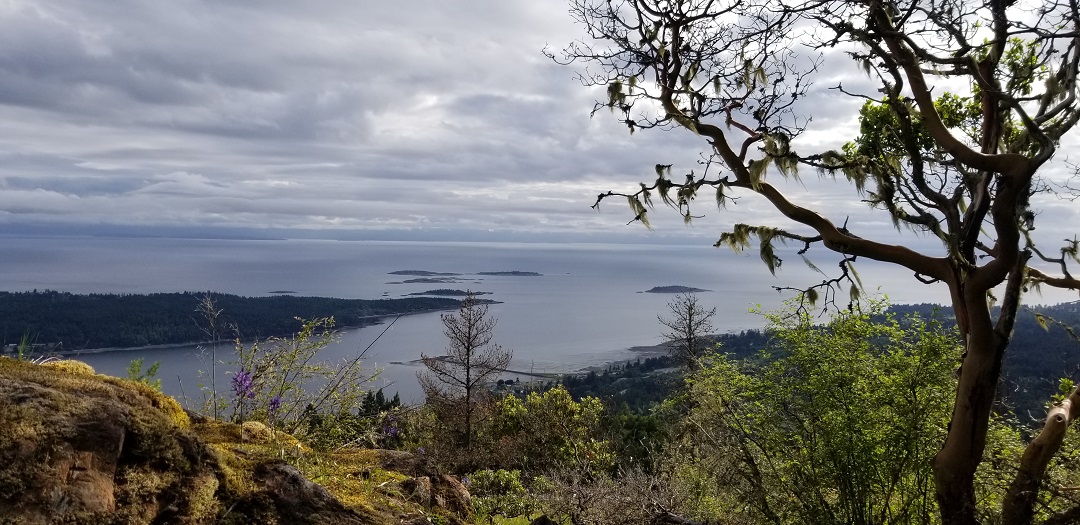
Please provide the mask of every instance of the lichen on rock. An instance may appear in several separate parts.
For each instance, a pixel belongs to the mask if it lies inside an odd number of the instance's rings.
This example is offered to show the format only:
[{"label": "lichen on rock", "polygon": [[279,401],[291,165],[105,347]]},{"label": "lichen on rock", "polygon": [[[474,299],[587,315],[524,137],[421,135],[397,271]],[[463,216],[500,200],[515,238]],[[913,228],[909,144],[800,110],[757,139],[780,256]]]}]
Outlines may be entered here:
[{"label": "lichen on rock", "polygon": [[178,425],[188,419],[169,412],[172,407],[160,393],[117,378],[93,375],[92,369],[60,363],[45,366],[4,358],[0,360],[0,515],[17,517],[27,524],[50,523],[60,518],[73,523],[148,523],[172,513],[171,523],[210,523],[218,510],[215,504],[205,501],[194,502],[187,494],[216,484],[216,473],[206,448],[189,429]]},{"label": "lichen on rock", "polygon": [[[287,433],[273,432],[263,424],[239,425],[187,414],[176,400],[143,383],[95,374],[92,368],[68,360],[41,365],[0,356],[0,525],[89,524],[134,525],[164,523],[185,525],[220,524],[399,524],[413,516],[445,516],[445,523],[461,523],[471,515],[467,490],[453,477],[436,475],[422,459],[404,452],[352,449],[325,453],[320,457]],[[434,491],[422,506],[403,497],[378,492],[377,487],[400,482],[412,476],[429,476]],[[407,475],[396,471],[396,467],[410,471]]]}]

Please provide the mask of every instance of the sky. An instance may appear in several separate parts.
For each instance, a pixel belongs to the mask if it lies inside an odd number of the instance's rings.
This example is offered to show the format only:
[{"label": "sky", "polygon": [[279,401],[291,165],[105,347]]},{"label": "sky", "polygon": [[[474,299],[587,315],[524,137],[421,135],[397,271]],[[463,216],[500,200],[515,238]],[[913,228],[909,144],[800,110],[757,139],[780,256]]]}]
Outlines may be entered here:
[{"label": "sky", "polygon": [[[705,143],[685,130],[629,133],[612,115],[589,113],[602,91],[580,85],[577,67],[555,64],[542,53],[545,48],[557,50],[582,36],[564,0],[259,1],[3,0],[0,11],[0,229],[23,234],[161,235],[469,240],[627,240],[637,242],[712,242],[730,223],[775,216],[761,200],[740,200],[736,218],[723,217],[709,204],[697,207],[708,216],[686,228],[677,213],[654,212],[653,231],[625,223],[632,217],[621,201],[605,205],[599,213],[589,207],[601,191],[627,191],[654,177],[654,164],[674,164],[676,173],[693,168]],[[843,81],[846,88],[867,80],[847,62],[830,57],[804,103],[815,113],[810,132],[800,139],[801,148],[837,147],[857,132],[855,113],[860,103],[829,88]],[[840,223],[851,213],[867,229],[891,230],[888,220],[865,213],[845,183],[815,180],[796,188],[803,204],[821,206]],[[1071,203],[1048,203],[1071,214]]]}]

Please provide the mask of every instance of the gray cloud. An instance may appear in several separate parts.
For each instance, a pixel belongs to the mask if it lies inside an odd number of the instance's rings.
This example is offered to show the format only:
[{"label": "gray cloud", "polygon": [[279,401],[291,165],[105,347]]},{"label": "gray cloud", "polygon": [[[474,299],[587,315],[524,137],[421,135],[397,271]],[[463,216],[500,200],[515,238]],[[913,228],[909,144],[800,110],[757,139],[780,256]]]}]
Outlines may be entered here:
[{"label": "gray cloud", "polygon": [[[523,233],[576,235],[584,232],[655,239],[677,236],[710,241],[736,221],[786,223],[760,199],[747,197],[730,213],[718,214],[708,195],[698,209],[706,216],[687,229],[675,213],[654,212],[652,233],[631,225],[625,203],[613,201],[598,212],[589,208],[598,192],[634,188],[639,180],[652,180],[654,163],[673,163],[679,173],[691,169],[706,144],[687,132],[642,132],[632,135],[605,111],[589,118],[594,98],[603,96],[602,89],[584,89],[575,79],[575,69],[550,63],[540,51],[546,46],[559,47],[581,36],[560,0],[491,0],[383,2],[281,1],[262,2],[93,0],[13,1],[0,8],[0,201],[0,224],[71,224],[346,231],[369,230],[492,231],[509,239]],[[837,52],[823,63],[805,107],[814,109],[811,130],[797,141],[798,148],[838,147],[858,129],[854,114],[861,103],[830,88],[872,91],[868,78]],[[825,207],[834,221],[857,215],[867,231],[890,231],[892,225],[871,218],[845,183],[820,182],[811,174],[792,188],[801,202]],[[1049,211],[1076,214],[1072,207],[1050,202]]]}]

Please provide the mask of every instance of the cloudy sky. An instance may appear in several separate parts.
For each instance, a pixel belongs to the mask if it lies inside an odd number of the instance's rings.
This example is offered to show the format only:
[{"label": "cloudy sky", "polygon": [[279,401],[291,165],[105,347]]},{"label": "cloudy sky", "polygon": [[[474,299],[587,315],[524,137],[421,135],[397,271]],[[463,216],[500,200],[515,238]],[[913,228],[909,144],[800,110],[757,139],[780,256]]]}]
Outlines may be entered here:
[{"label": "cloudy sky", "polygon": [[[687,230],[676,213],[654,215],[655,233],[624,225],[629,218],[625,206],[614,202],[599,214],[589,207],[598,192],[631,188],[652,177],[656,162],[691,168],[703,144],[686,132],[629,133],[609,115],[588,116],[594,99],[603,95],[575,81],[576,69],[551,63],[541,52],[547,46],[559,48],[582,35],[568,14],[565,0],[248,1],[196,0],[5,0],[0,5],[0,226],[13,232],[270,232],[275,236],[323,236],[332,238],[559,239],[598,238],[664,239],[669,237],[714,239],[723,225],[740,219],[712,219]],[[857,104],[830,90],[851,69],[820,76],[809,98],[817,113],[806,144],[839,144],[852,133]],[[856,197],[820,189],[818,180],[802,202],[848,209]],[[769,209],[748,199],[739,205],[743,216],[761,217]]]}]

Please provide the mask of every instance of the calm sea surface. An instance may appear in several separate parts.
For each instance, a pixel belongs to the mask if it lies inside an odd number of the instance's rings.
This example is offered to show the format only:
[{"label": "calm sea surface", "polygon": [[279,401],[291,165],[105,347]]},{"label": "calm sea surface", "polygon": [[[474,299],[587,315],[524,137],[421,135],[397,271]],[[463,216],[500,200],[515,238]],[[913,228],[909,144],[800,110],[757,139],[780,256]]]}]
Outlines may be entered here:
[{"label": "calm sea surface", "polygon": [[[69,238],[4,238],[0,290],[18,291],[51,289],[76,293],[133,293],[205,291],[258,296],[285,289],[301,295],[370,299],[396,297],[437,288],[459,288],[492,293],[485,297],[502,302],[491,306],[489,313],[498,319],[494,341],[515,352],[511,368],[522,371],[565,372],[636,357],[629,347],[659,343],[661,330],[656,315],[665,314],[670,295],[639,292],[661,285],[683,285],[712,290],[698,295],[705,306],[718,308],[714,324],[719,332],[761,327],[761,318],[747,311],[757,304],[774,308],[786,297],[770,287],[807,285],[823,280],[791,253],[777,277],[772,277],[754,253],[741,255],[708,246],[577,244],[363,242],[296,240],[245,241],[227,240]],[[409,401],[421,400],[414,374],[423,367],[411,363],[423,354],[439,355],[446,346],[438,313],[401,317],[367,353],[366,366],[383,370],[377,384]],[[136,357],[160,362],[165,391],[177,396],[197,397],[198,371],[210,368],[194,347],[88,353],[80,356],[102,373],[124,375],[127,364]],[[907,273],[887,266],[866,264],[859,267],[865,285],[888,294],[894,302],[943,302],[944,288],[920,285]],[[349,359],[372,342],[384,325],[342,331],[340,342],[325,350],[327,360]],[[458,284],[395,284],[410,277],[389,275],[391,271],[408,269],[469,274]],[[475,273],[512,270],[542,273],[540,277],[480,276]],[[834,260],[823,258],[813,262],[822,269],[836,268]],[[219,359],[229,360],[228,348],[220,348]]]}]

